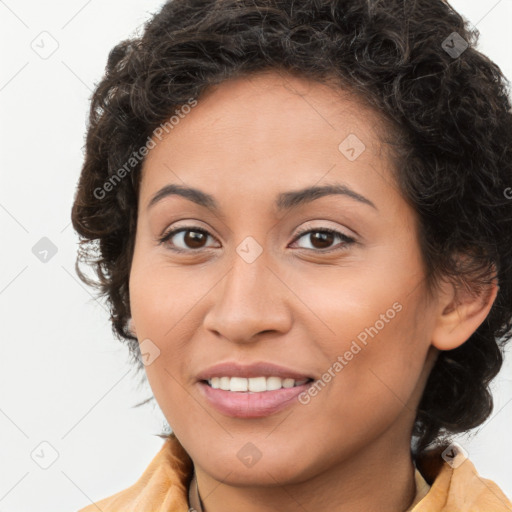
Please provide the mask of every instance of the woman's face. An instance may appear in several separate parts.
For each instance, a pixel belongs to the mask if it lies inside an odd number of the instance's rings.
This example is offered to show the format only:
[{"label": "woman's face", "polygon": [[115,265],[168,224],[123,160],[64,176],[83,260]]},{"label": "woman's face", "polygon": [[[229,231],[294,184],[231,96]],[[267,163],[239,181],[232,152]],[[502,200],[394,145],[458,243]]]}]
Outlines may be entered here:
[{"label": "woman's face", "polygon": [[[200,99],[151,149],[143,167],[135,248],[130,278],[130,294],[132,317],[154,395],[168,422],[197,467],[220,482],[267,484],[302,481],[363,454],[383,453],[392,458],[399,448],[408,450],[416,408],[436,353],[430,338],[435,322],[436,301],[427,297],[414,213],[398,191],[385,151],[376,134],[377,118],[350,98],[336,94],[326,86],[286,75],[286,83],[279,74],[268,73],[224,82]],[[210,369],[222,363],[234,365],[219,369],[211,384],[230,389],[214,389],[204,382]],[[315,379],[296,388],[288,388],[303,378]],[[171,185],[178,187],[154,199],[161,190]],[[240,391],[246,382],[255,392]],[[159,243],[172,229],[178,232]],[[261,362],[260,368],[246,368]]]}]

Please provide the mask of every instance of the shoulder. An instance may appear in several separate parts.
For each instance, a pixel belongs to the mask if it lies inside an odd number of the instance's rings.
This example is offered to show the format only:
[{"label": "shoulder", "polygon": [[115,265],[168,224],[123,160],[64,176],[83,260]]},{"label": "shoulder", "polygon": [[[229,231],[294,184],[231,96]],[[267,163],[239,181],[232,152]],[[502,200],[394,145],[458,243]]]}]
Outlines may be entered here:
[{"label": "shoulder", "polygon": [[81,509],[77,512],[110,512],[145,511],[149,510],[156,511],[162,510],[177,511],[188,511],[188,487],[192,474],[192,463],[190,458],[176,438],[172,434],[165,442],[160,450],[154,457],[139,479],[131,486],[109,497],[103,499]]},{"label": "shoulder", "polygon": [[512,508],[512,503],[495,482],[480,475],[471,460],[463,455],[454,444],[454,449],[444,446],[425,452],[417,461],[417,467],[427,482],[431,487],[427,494],[413,510],[413,512],[451,512],[455,511],[462,512],[510,512]]}]

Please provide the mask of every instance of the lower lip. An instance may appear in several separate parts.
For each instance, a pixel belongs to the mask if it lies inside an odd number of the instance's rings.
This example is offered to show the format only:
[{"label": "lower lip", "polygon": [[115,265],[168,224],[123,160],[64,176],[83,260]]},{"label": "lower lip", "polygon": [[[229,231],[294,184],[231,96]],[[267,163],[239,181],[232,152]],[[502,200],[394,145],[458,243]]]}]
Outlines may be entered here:
[{"label": "lower lip", "polygon": [[281,388],[277,390],[261,392],[232,392],[213,388],[206,383],[202,381],[198,383],[201,391],[209,402],[221,413],[228,416],[240,418],[257,418],[267,416],[282,410],[292,405],[296,397],[309,388],[313,381],[310,381],[302,385],[289,388]]}]

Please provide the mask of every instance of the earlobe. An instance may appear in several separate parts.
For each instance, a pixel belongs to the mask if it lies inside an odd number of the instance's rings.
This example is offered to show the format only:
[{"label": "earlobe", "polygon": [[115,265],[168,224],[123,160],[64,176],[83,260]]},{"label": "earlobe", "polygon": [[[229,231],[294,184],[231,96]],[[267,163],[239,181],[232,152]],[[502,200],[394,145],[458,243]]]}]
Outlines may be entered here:
[{"label": "earlobe", "polygon": [[471,336],[483,322],[489,313],[498,293],[499,288],[496,278],[491,283],[480,288],[478,293],[465,287],[455,290],[455,285],[445,283],[441,294],[444,300],[440,299],[440,313],[434,330],[432,334],[432,345],[441,350],[451,350],[460,346],[471,337]]}]

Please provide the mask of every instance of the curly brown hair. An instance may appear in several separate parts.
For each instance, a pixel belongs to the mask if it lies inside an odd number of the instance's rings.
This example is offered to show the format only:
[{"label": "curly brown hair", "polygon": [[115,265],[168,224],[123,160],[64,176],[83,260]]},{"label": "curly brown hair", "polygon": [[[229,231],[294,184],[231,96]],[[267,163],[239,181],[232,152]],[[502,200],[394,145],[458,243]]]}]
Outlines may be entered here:
[{"label": "curly brown hair", "polygon": [[[159,125],[192,98],[199,98],[208,87],[228,79],[268,69],[287,72],[352,91],[392,127],[385,140],[391,147],[396,179],[404,198],[415,208],[419,223],[421,248],[427,271],[427,283],[433,288],[441,275],[476,291],[497,277],[500,290],[487,318],[464,344],[453,350],[441,351],[428,379],[415,419],[413,435],[418,440],[411,453],[415,456],[448,434],[460,433],[480,425],[492,412],[493,402],[488,383],[498,374],[503,362],[502,348],[512,335],[512,118],[508,84],[499,67],[475,48],[479,35],[447,2],[437,0],[171,0],[148,22],[141,36],[120,42],[110,52],[105,74],[93,93],[85,149],[85,158],[72,209],[72,222],[81,239],[75,270],[84,282],[97,288],[109,305],[114,335],[127,342],[131,353],[140,364],[137,338],[129,331],[130,301],[128,285],[135,238],[140,172],[143,159],[131,160]],[[91,265],[98,279],[92,280],[80,270],[79,262]],[[455,255],[465,254],[470,257],[462,260]]]}]

